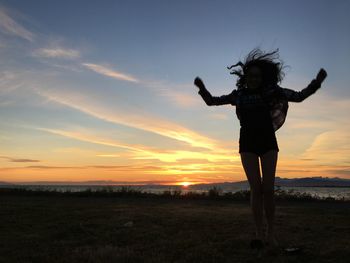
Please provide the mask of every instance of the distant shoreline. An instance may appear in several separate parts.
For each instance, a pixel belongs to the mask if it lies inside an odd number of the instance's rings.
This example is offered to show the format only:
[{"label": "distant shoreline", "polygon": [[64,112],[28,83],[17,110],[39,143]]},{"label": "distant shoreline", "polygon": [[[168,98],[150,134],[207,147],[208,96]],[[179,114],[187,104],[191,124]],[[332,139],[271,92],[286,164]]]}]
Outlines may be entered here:
[{"label": "distant shoreline", "polygon": [[[19,186],[32,186],[36,185],[51,186],[89,186],[93,187],[100,186],[112,186],[149,187],[155,188],[184,187],[184,189],[202,189],[206,190],[212,187],[219,187],[223,189],[244,188],[249,188],[249,183],[247,180],[235,181],[213,182],[198,182],[189,180],[188,182],[174,181],[163,181],[159,180],[151,181],[125,181],[103,180],[70,181],[65,180],[59,181],[50,181],[45,180],[41,181],[20,181],[14,182],[0,181],[0,186],[4,185]],[[321,177],[323,176],[311,177],[285,178],[277,176],[275,178],[275,187],[312,187],[335,188],[350,188],[350,179],[337,177]]]},{"label": "distant shoreline", "polygon": [[[250,200],[250,190],[242,190],[226,192],[221,191],[220,188],[213,187],[207,191],[182,191],[182,189],[171,189],[160,191],[156,193],[132,188],[133,187],[124,186],[117,188],[111,186],[107,186],[100,189],[94,189],[89,188],[79,191],[74,191],[68,190],[64,191],[60,191],[56,189],[30,189],[22,187],[0,187],[0,196],[12,195],[25,196],[59,196],[82,197],[118,197],[127,198],[131,197],[144,198],[154,198],[161,199],[163,198],[193,200],[194,199],[202,199],[209,200],[207,199],[225,200],[248,201]],[[308,193],[302,193],[290,191],[291,190],[275,189],[275,200],[286,201],[296,201],[329,202],[350,203],[350,199],[344,197],[336,198],[330,196],[319,196]]]}]

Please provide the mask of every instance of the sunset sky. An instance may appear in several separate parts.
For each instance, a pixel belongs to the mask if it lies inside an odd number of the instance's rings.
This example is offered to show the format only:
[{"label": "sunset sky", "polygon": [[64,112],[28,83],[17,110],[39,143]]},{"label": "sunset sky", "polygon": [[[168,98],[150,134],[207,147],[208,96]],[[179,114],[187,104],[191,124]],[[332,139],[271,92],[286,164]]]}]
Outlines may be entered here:
[{"label": "sunset sky", "polygon": [[125,182],[155,182],[167,184],[185,182],[202,183],[246,180],[238,151],[239,123],[233,105],[207,106],[198,93],[193,81],[196,76],[200,76],[213,96],[228,94],[236,87],[236,78],[225,68],[243,59],[253,48],[258,47],[265,51],[279,50],[280,57],[288,67],[284,70],[286,75],[280,86],[298,91],[306,87],[323,66],[328,75],[320,90],[301,103],[290,103],[286,123],[276,133],[280,150],[276,176],[288,178],[319,176],[350,178],[350,74],[349,70],[350,48],[350,1],[186,1],[81,1],[1,0],[0,8],[0,182],[111,180]]}]

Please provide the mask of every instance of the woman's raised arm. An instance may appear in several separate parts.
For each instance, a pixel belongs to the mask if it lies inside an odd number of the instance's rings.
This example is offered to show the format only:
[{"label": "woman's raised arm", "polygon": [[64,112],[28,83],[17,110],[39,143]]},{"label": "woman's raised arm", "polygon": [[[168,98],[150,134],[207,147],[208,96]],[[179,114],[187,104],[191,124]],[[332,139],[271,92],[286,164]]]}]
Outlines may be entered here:
[{"label": "woman's raised arm", "polygon": [[281,96],[289,101],[294,102],[301,102],[314,93],[320,88],[323,81],[326,78],[327,74],[326,72],[322,67],[316,78],[311,81],[308,86],[300,91],[296,91],[286,88],[282,88],[280,89],[281,93]]},{"label": "woman's raised arm", "polygon": [[200,94],[203,99],[208,106],[216,106],[223,105],[227,104],[236,105],[237,90],[233,90],[230,94],[219,96],[212,96],[205,86],[201,79],[197,76],[194,82],[194,83],[199,89],[198,94]]}]

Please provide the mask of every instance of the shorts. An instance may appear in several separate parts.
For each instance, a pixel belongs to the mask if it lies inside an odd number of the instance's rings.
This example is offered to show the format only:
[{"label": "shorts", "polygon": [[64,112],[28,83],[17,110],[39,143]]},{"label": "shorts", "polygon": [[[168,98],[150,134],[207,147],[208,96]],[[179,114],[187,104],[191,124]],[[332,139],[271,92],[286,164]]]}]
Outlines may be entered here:
[{"label": "shorts", "polygon": [[277,150],[279,153],[279,149],[277,141],[275,134],[275,132],[271,130],[251,130],[251,131],[241,128],[240,132],[239,145],[239,153],[244,152],[252,152],[260,156],[269,151],[270,150]]}]

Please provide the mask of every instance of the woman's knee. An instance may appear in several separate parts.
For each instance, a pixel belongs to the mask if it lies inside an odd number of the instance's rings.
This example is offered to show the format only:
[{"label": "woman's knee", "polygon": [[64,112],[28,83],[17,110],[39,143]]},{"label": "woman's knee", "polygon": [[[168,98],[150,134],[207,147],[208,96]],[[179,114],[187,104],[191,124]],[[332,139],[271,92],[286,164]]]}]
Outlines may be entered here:
[{"label": "woman's knee", "polygon": [[261,191],[261,187],[262,183],[261,180],[259,162],[258,157],[256,154],[252,153],[248,152],[250,153],[241,153],[241,158],[243,166],[244,169],[251,189],[255,191]]}]

